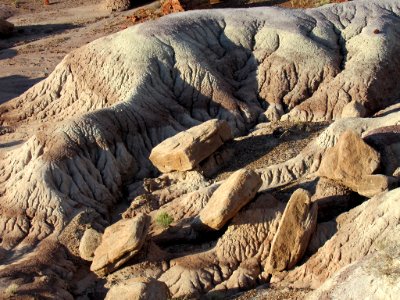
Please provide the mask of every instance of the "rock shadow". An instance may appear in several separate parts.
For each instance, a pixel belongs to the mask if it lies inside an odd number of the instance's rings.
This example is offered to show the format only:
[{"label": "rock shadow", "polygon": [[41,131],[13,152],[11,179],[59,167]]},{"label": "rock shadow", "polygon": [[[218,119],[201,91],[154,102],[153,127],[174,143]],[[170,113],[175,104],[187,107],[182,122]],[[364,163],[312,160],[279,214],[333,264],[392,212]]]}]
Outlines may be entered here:
[{"label": "rock shadow", "polygon": [[[234,157],[227,166],[221,168],[213,178],[221,177],[225,173],[230,173],[242,168],[247,168],[256,169],[263,168],[286,161],[294,157],[307,145],[310,138],[328,125],[324,123],[307,124],[305,123],[296,123],[294,124],[285,124],[285,126],[279,126],[274,129],[268,134],[262,134],[252,135],[234,140],[225,144],[224,147],[234,150]],[[278,146],[288,150],[284,157],[276,153],[270,153]]]},{"label": "rock shadow", "polygon": [[11,75],[13,76],[8,76],[0,78],[0,105],[20,95],[37,83],[44,79],[46,77],[33,78],[29,78],[24,76],[18,75]]},{"label": "rock shadow", "polygon": [[11,58],[17,55],[17,51],[15,49],[11,49],[5,48],[7,49],[1,49],[0,47],[0,60],[7,59]]},{"label": "rock shadow", "polygon": [[9,48],[19,44],[24,43],[23,44],[42,39],[52,35],[60,34],[66,31],[79,28],[83,25],[79,25],[68,23],[63,23],[61,24],[49,24],[33,25],[29,25],[15,26],[13,34],[8,38],[2,41],[6,43],[6,47]]},{"label": "rock shadow", "polygon": [[241,1],[231,1],[227,0],[229,1],[224,1],[219,3],[213,4],[212,7],[219,8],[243,8],[256,7],[269,6],[273,6],[285,3],[290,2],[290,0],[268,0],[260,1],[249,3],[244,3]]}]

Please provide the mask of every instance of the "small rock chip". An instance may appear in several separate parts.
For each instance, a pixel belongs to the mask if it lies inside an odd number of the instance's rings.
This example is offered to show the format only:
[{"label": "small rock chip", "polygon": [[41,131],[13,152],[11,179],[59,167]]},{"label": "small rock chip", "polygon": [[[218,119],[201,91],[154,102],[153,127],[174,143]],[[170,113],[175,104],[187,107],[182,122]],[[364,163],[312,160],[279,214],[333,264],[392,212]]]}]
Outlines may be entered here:
[{"label": "small rock chip", "polygon": [[315,231],[317,220],[317,213],[318,207],[316,203],[312,203],[310,195],[306,190],[298,189],[292,195],[285,209],[276,234],[272,242],[270,255],[269,256],[264,271],[270,274],[293,268],[302,257],[307,249],[311,236]]},{"label": "small rock chip", "polygon": [[200,213],[198,218],[192,224],[195,229],[200,231],[212,229],[217,230],[221,229],[226,223],[238,213],[240,209],[252,200],[256,194],[262,183],[260,176],[255,172],[251,170],[242,169],[235,172],[225,181],[221,185],[213,194],[207,204]]}]

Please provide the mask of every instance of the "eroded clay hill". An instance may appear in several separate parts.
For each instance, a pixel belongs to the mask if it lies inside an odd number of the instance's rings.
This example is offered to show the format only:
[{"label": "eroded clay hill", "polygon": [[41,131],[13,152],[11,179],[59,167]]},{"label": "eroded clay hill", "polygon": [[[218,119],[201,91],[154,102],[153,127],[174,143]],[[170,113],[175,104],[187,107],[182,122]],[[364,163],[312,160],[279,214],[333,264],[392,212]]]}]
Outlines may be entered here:
[{"label": "eroded clay hill", "polygon": [[[398,129],[400,114],[396,106],[367,119],[400,99],[400,56],[400,3],[394,0],[359,1],[307,10],[289,10],[274,8],[198,11],[168,16],[95,41],[67,55],[50,76],[17,98],[0,107],[1,136],[0,197],[0,289],[6,290],[12,284],[18,285],[18,296],[29,295],[34,291],[43,296],[69,299],[81,295],[105,295],[104,282],[96,280],[88,265],[80,257],[79,244],[88,226],[102,233],[107,226],[133,226],[136,235],[129,248],[117,253],[101,244],[86,256],[91,259],[95,249],[92,271],[106,278],[107,288],[135,277],[150,277],[148,281],[134,281],[134,285],[161,284],[160,290],[175,297],[196,296],[249,288],[271,278],[277,285],[316,288],[341,268],[370,254],[372,260],[379,238],[398,234],[399,209],[391,210],[391,205],[398,207],[398,190],[387,192],[399,174]],[[195,171],[160,175],[149,159],[151,149],[166,139],[211,119],[225,120],[234,135],[267,135],[269,125],[254,127],[267,122],[336,121],[293,158],[256,169],[260,182],[254,179],[259,192],[250,204],[235,205],[216,232],[209,234],[193,228],[199,218],[204,221],[208,200],[230,180],[215,182]],[[358,177],[317,172],[324,157],[332,156],[343,133],[352,135],[362,149],[374,146],[376,165],[369,171],[355,171]],[[341,198],[379,195],[344,215],[329,215],[323,220],[317,220],[315,201],[332,209],[339,189]],[[292,224],[290,207],[301,207],[304,218],[295,221],[299,229],[288,261],[272,263],[278,257],[286,234],[284,224]],[[160,230],[155,221],[159,212],[168,212],[174,220],[170,228]],[[300,186],[312,192],[294,203],[290,195]],[[367,227],[379,217],[384,221],[369,232],[351,221],[357,218]],[[325,180],[333,181],[332,193],[314,193]],[[117,204],[135,199],[121,220]],[[288,188],[275,197],[266,192],[284,186]],[[362,236],[367,242],[354,242],[350,235]],[[124,268],[119,270],[131,257],[134,250],[137,256]],[[364,186],[347,183],[362,179]],[[372,177],[379,186],[368,184]],[[135,221],[144,214],[151,217]],[[100,242],[98,236],[89,240]]]}]

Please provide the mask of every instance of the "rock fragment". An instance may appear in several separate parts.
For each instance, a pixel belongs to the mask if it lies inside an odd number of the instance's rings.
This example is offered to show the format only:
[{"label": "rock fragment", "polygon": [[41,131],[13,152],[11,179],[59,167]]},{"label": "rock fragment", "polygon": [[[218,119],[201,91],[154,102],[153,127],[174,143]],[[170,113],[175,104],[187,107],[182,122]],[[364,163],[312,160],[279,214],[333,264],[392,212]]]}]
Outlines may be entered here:
[{"label": "rock fragment", "polygon": [[130,8],[131,4],[131,1],[129,0],[105,0],[104,5],[106,10],[110,11],[111,12],[119,12],[124,11]]},{"label": "rock fragment", "polygon": [[108,300],[164,300],[170,299],[170,293],[168,288],[165,283],[156,280],[152,278],[139,277],[137,278],[132,278],[112,287],[107,294],[105,299]]},{"label": "rock fragment", "polygon": [[151,150],[150,158],[151,162],[162,172],[165,173],[173,171],[186,171],[191,170],[201,162],[212,154],[228,140],[232,138],[231,130],[227,122],[213,119],[191,128],[165,140]]},{"label": "rock fragment", "polygon": [[99,246],[95,251],[93,261],[90,269],[101,276],[112,272],[115,270],[139,252],[145,240],[149,227],[150,221],[150,217],[143,214],[139,214],[135,218],[129,219],[123,219],[112,225],[107,228],[104,233],[101,244]]},{"label": "rock fragment", "polygon": [[255,172],[251,170],[242,169],[235,172],[224,182],[221,185],[213,194],[204,209],[200,212],[199,216],[192,225],[198,230],[209,229],[219,230],[232,218],[238,213],[241,208],[251,201],[256,194],[262,183],[260,176]]},{"label": "rock fragment", "polygon": [[93,261],[94,253],[98,246],[100,245],[102,237],[101,233],[91,228],[88,228],[84,233],[80,242],[79,248],[79,252],[82,259],[89,261]]},{"label": "rock fragment", "polygon": [[343,108],[341,116],[343,118],[344,118],[365,117],[367,114],[365,107],[359,102],[355,101],[352,101],[349,103]]},{"label": "rock fragment", "polygon": [[358,184],[357,190],[358,194],[365,196],[370,198],[378,194],[389,190],[394,180],[390,177],[383,175],[379,174],[377,175],[368,175],[363,178]]},{"label": "rock fragment", "polygon": [[365,176],[373,174],[378,169],[380,162],[380,154],[375,150],[364,142],[355,132],[348,130],[343,133],[335,146],[327,150],[321,162],[318,172],[319,175],[335,180],[341,183],[357,192],[359,183]]},{"label": "rock fragment", "polygon": [[272,274],[281,271],[293,268],[302,257],[306,250],[312,234],[314,233],[317,221],[317,212],[318,208],[317,204],[311,202],[311,196],[306,190],[298,189],[292,195],[284,212],[277,231],[271,246],[271,251],[266,263],[265,272]]}]

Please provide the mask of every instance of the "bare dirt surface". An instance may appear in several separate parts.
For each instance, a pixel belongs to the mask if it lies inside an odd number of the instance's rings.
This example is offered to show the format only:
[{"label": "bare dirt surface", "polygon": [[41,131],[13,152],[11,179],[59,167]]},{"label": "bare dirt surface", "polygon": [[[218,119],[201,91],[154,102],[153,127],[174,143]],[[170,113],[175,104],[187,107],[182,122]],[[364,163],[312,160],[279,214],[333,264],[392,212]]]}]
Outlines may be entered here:
[{"label": "bare dirt surface", "polygon": [[264,299],[277,300],[285,300],[289,299],[294,300],[300,300],[305,298],[309,290],[305,289],[298,289],[284,288],[282,289],[271,287],[267,285],[263,285],[257,288],[234,296],[230,299],[241,300],[260,300]]},{"label": "bare dirt surface", "polygon": [[227,166],[221,169],[216,176],[216,181],[222,180],[228,177],[233,172],[238,169],[243,168],[255,169],[264,168],[276,164],[284,162],[298,155],[304,147],[314,139],[323,129],[327,127],[328,122],[312,123],[303,123],[279,122],[260,124],[255,128],[253,132],[246,136],[237,138],[226,146],[234,151],[234,157]]},{"label": "bare dirt surface", "polygon": [[14,0],[3,0],[4,4],[8,5],[13,8],[15,14],[7,20],[15,25],[15,31],[12,37],[0,40],[0,104],[18,96],[29,88],[49,75],[60,61],[70,52],[94,40],[118,31],[126,27],[126,16],[132,13],[132,11],[121,13],[109,13],[103,8],[100,0],[77,1],[62,0],[50,2],[50,6],[44,6],[40,0],[29,0],[19,1],[20,5],[16,9]]}]

